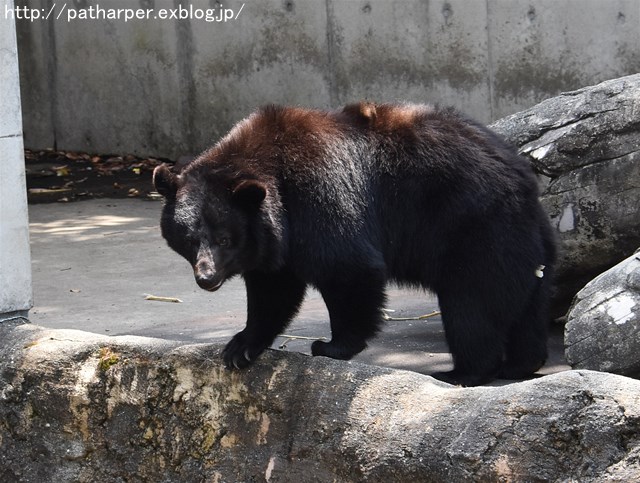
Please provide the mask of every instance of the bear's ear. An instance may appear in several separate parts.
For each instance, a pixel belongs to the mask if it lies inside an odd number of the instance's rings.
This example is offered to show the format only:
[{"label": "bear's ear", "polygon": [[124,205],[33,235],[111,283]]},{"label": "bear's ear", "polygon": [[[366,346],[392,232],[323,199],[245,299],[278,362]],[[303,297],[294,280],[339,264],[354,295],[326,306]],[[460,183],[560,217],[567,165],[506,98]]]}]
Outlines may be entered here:
[{"label": "bear's ear", "polygon": [[253,209],[257,209],[265,198],[267,193],[267,186],[258,180],[243,180],[236,185],[232,190],[232,195],[234,200],[246,208]]},{"label": "bear's ear", "polygon": [[166,164],[162,164],[154,169],[153,176],[153,183],[157,192],[167,199],[174,199],[177,191],[177,175],[171,172]]},{"label": "bear's ear", "polygon": [[343,112],[351,117],[356,123],[370,126],[375,123],[377,116],[376,104],[370,102],[362,101],[356,104],[351,104],[344,107]]}]

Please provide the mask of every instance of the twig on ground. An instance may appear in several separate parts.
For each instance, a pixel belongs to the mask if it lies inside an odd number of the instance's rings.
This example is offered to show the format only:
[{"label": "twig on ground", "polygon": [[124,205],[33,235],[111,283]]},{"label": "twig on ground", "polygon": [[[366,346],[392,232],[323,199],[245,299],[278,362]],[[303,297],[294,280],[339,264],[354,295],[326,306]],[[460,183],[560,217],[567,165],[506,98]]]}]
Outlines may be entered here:
[{"label": "twig on ground", "polygon": [[285,349],[287,344],[293,340],[327,340],[327,338],[325,337],[317,337],[299,336],[284,334],[282,334],[277,337],[281,337],[285,339],[286,339],[282,344],[278,346],[280,350],[281,349]]},{"label": "twig on ground", "polygon": [[391,311],[387,309],[384,309],[382,315],[383,319],[389,321],[400,321],[419,320],[423,320],[440,315],[441,315],[441,312],[437,310],[432,312],[428,314],[412,317],[393,317],[388,315],[385,311]]},{"label": "twig on ground", "polygon": [[145,294],[145,300],[156,301],[175,303],[182,303],[182,300],[178,298],[172,297],[165,297],[157,296],[149,294]]}]

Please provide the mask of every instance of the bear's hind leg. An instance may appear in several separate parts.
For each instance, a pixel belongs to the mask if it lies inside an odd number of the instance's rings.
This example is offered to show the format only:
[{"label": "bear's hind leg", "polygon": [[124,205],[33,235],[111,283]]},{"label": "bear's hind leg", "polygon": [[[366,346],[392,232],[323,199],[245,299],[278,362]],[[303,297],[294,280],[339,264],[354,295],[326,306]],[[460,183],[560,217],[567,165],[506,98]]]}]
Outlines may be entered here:
[{"label": "bear's hind leg", "polygon": [[464,297],[464,292],[459,292],[458,296],[450,300],[446,294],[439,294],[439,300],[445,333],[454,364],[454,370],[447,372],[439,372],[431,375],[437,379],[455,385],[460,385],[466,387],[485,384],[496,378],[502,364],[504,350],[505,336],[499,328],[499,321],[493,320],[483,309],[484,302],[472,297]]},{"label": "bear's hind leg", "polygon": [[498,377],[502,379],[518,380],[529,377],[543,366],[547,359],[548,299],[547,288],[548,282],[542,281],[541,286],[537,288],[525,312],[511,325],[506,345],[505,360]]},{"label": "bear's hind leg", "polygon": [[367,341],[377,333],[382,323],[382,315],[381,311],[386,301],[384,276],[380,273],[372,270],[350,276],[348,280],[333,281],[318,287],[329,310],[332,338],[331,342],[315,341],[312,345],[312,355],[317,356],[324,356],[336,359],[348,360],[366,348]]}]

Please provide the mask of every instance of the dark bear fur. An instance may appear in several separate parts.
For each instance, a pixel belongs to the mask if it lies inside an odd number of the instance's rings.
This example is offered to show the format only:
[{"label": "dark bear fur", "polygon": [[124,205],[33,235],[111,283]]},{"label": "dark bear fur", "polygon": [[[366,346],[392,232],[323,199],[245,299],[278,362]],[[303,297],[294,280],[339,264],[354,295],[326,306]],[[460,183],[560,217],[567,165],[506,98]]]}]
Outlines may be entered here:
[{"label": "dark bear fur", "polygon": [[[214,291],[229,277],[242,274],[247,287],[248,313],[246,328],[234,336],[225,349],[224,360],[227,367],[245,368],[269,347],[296,314],[309,284],[320,290],[330,313],[332,341],[312,343],[312,354],[347,360],[362,350],[381,327],[387,282],[428,289],[438,295],[446,337],[454,362],[454,370],[434,377],[456,384],[479,385],[496,378],[523,378],[538,370],[546,360],[547,309],[555,250],[549,222],[539,203],[536,179],[528,163],[491,131],[451,110],[422,105],[379,105],[362,102],[334,112],[267,106],[236,125],[227,136],[176,175],[163,165],[154,172],[154,186],[166,199],[161,222],[162,232],[169,245],[192,264],[197,282],[204,289]],[[543,278],[535,275],[540,264],[545,266]]]}]

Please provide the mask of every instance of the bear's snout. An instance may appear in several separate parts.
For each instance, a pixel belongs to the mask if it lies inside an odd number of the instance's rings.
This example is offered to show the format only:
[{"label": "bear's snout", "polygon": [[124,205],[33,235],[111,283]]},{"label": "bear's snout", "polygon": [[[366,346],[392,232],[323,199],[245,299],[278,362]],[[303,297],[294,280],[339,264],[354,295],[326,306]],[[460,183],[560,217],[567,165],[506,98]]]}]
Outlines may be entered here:
[{"label": "bear's snout", "polygon": [[203,261],[199,261],[194,268],[194,273],[197,284],[203,289],[209,291],[214,291],[221,287],[224,280],[210,263]]}]

